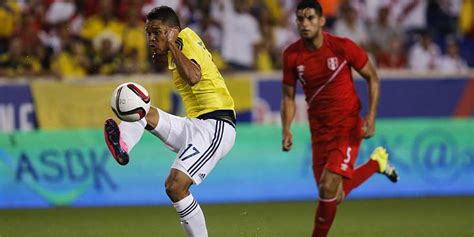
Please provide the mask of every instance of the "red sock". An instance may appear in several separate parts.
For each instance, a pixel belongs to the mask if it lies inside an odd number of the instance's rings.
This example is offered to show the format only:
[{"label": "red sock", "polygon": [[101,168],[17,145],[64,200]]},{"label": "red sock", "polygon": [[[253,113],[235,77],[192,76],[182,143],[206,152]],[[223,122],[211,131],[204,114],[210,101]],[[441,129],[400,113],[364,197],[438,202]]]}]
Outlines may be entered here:
[{"label": "red sock", "polygon": [[333,222],[336,212],[337,205],[336,202],[336,198],[330,199],[322,199],[320,198],[316,214],[315,224],[313,232],[312,237],[326,237]]},{"label": "red sock", "polygon": [[364,182],[375,173],[379,171],[379,167],[378,162],[371,159],[369,159],[366,163],[358,167],[354,172],[352,179],[345,179],[343,182],[343,188],[345,196],[347,196],[353,189],[357,187]]}]

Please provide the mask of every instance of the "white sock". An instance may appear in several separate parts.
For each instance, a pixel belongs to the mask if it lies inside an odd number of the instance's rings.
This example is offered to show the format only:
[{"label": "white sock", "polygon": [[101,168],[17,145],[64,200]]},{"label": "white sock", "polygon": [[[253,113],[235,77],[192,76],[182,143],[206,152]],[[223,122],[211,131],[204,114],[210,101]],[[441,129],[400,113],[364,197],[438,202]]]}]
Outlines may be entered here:
[{"label": "white sock", "polygon": [[129,153],[136,144],[141,138],[143,134],[145,127],[147,123],[145,118],[135,122],[129,122],[121,121],[119,125],[119,126],[121,137],[123,141],[126,145]]},{"label": "white sock", "polygon": [[186,232],[188,237],[207,237],[208,235],[204,216],[200,206],[191,194],[190,195],[179,201],[173,204],[179,216],[180,216],[181,224]]}]

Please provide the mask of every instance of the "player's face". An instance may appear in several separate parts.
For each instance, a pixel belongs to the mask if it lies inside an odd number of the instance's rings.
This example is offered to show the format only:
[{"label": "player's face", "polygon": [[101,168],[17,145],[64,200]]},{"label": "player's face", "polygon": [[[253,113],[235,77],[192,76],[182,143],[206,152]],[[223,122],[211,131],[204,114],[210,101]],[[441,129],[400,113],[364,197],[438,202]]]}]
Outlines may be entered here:
[{"label": "player's face", "polygon": [[148,43],[153,52],[153,53],[161,55],[166,54],[168,50],[166,42],[166,38],[165,34],[166,34],[167,27],[162,21],[158,20],[150,20],[152,21],[147,21],[145,25],[145,29]]},{"label": "player's face", "polygon": [[297,27],[301,37],[308,40],[311,40],[318,37],[323,26],[324,26],[325,22],[325,18],[322,16],[318,16],[316,13],[315,9],[311,8],[306,8],[304,9],[298,10],[296,14]]}]

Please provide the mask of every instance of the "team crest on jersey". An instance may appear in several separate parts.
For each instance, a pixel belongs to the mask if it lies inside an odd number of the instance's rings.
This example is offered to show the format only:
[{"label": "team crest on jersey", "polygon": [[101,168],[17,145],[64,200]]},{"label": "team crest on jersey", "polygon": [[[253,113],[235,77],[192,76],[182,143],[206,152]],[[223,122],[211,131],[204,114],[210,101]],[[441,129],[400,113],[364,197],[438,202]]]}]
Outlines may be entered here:
[{"label": "team crest on jersey", "polygon": [[338,62],[338,58],[336,57],[332,57],[327,59],[327,64],[328,68],[332,70],[333,71],[337,69],[339,65]]},{"label": "team crest on jersey", "polygon": [[303,65],[299,65],[296,67],[298,75],[298,79],[301,83],[303,85],[307,84],[306,83],[306,82],[303,77],[305,66]]}]

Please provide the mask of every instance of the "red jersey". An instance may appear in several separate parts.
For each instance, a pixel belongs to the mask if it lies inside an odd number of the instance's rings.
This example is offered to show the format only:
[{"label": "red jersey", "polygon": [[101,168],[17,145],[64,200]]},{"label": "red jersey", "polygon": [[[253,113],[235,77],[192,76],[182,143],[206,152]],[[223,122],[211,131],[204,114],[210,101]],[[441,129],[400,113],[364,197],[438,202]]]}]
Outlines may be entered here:
[{"label": "red jersey", "polygon": [[368,61],[367,53],[350,39],[338,37],[324,32],[324,39],[321,47],[313,51],[306,48],[302,39],[299,40],[289,46],[283,53],[283,84],[291,86],[296,86],[296,82],[299,81],[304,91],[308,107],[308,114],[310,123],[312,130],[316,128],[319,130],[326,128],[330,130],[341,126],[345,128],[354,127],[359,120],[359,115],[361,108],[360,101],[356,93],[353,83],[351,68],[358,70],[365,66]]}]

